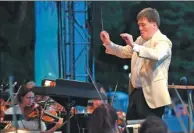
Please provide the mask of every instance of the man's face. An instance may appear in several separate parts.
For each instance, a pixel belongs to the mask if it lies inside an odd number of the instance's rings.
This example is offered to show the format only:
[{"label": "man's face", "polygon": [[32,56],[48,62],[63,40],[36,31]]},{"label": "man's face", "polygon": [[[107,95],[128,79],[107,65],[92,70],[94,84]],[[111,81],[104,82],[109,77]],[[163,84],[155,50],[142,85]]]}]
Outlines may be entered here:
[{"label": "man's face", "polygon": [[24,96],[22,98],[22,103],[26,106],[30,106],[34,103],[35,97],[34,93],[33,92],[29,92]]},{"label": "man's face", "polygon": [[141,37],[145,40],[148,40],[152,38],[153,34],[154,34],[157,27],[156,23],[154,22],[149,22],[147,18],[145,17],[141,17],[140,19],[139,17],[138,24],[139,28]]}]

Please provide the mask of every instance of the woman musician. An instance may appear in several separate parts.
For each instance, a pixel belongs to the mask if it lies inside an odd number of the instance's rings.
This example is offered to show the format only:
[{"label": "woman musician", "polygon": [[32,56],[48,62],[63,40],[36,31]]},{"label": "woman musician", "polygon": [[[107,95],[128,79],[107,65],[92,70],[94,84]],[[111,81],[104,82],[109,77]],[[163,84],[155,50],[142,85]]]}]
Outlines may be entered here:
[{"label": "woman musician", "polygon": [[[60,118],[56,123],[50,130],[46,130],[46,123],[41,120],[37,119],[33,119],[27,120],[26,115],[25,108],[28,107],[33,108],[31,107],[34,103],[35,99],[35,95],[32,91],[31,89],[22,88],[19,93],[17,99],[18,97],[18,104],[10,108],[5,111],[5,115],[7,114],[11,114],[15,113],[13,112],[14,110],[16,114],[20,114],[24,116],[24,119],[20,120],[17,121],[17,124],[18,128],[22,129],[31,130],[40,130],[41,132],[42,133],[52,133],[62,126],[63,122],[63,119]],[[14,127],[14,124],[12,123],[11,127]]]}]

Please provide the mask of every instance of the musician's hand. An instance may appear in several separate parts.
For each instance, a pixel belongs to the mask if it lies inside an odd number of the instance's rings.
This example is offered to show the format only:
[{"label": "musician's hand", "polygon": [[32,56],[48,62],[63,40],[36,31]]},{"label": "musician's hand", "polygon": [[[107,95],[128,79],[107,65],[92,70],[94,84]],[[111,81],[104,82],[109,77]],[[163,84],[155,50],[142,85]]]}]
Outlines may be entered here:
[{"label": "musician's hand", "polygon": [[108,45],[111,43],[110,37],[108,33],[105,31],[101,31],[100,36],[101,41],[102,39],[103,44]]},{"label": "musician's hand", "polygon": [[63,124],[63,118],[58,119],[60,120],[55,124],[55,126],[58,130],[59,127],[60,129]]}]

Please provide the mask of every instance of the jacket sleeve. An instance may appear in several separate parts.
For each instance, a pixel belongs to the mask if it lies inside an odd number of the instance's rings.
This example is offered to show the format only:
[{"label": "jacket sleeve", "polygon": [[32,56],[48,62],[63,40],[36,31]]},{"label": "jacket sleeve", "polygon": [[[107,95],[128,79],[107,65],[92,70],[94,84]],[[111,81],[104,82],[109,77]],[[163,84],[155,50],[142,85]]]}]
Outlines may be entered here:
[{"label": "jacket sleeve", "polygon": [[143,58],[145,58],[153,60],[158,60],[156,61],[166,58],[171,55],[171,53],[172,43],[169,41],[157,41],[156,43],[155,41],[155,46],[153,48],[149,48],[142,46],[141,47],[138,55]]},{"label": "jacket sleeve", "polygon": [[[124,58],[131,58],[133,53],[133,49],[130,45],[122,46],[119,45],[112,42],[110,43],[112,44],[108,45],[102,44],[104,45],[106,49],[105,53],[112,55],[116,55],[117,57]],[[142,40],[141,41],[141,37],[138,37],[135,42],[135,43],[139,44]]]},{"label": "jacket sleeve", "polygon": [[133,48],[128,45],[124,46],[117,45],[119,44],[114,44],[112,41],[111,44],[107,45],[103,44],[104,45],[106,49],[105,53],[112,55],[116,55],[117,57],[124,58],[131,58],[133,50],[131,49]]}]

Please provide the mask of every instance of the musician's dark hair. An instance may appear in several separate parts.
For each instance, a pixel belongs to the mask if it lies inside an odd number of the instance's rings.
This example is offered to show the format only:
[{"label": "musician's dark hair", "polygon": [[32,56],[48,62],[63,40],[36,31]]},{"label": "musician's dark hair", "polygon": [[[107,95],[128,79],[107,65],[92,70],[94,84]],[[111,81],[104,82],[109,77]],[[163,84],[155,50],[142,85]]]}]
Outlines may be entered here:
[{"label": "musician's dark hair", "polygon": [[151,116],[147,117],[145,121],[142,123],[139,133],[168,133],[168,128],[165,122],[160,118],[156,116]]},{"label": "musician's dark hair", "polygon": [[22,97],[23,97],[28,93],[33,91],[30,89],[25,88],[27,87],[22,86],[17,96],[17,99],[20,104],[22,101]]},{"label": "musician's dark hair", "polygon": [[95,109],[90,118],[88,125],[88,133],[115,133],[117,128],[116,127],[116,123],[118,119],[118,117],[116,111],[113,107],[108,104],[103,104],[101,105]]}]

